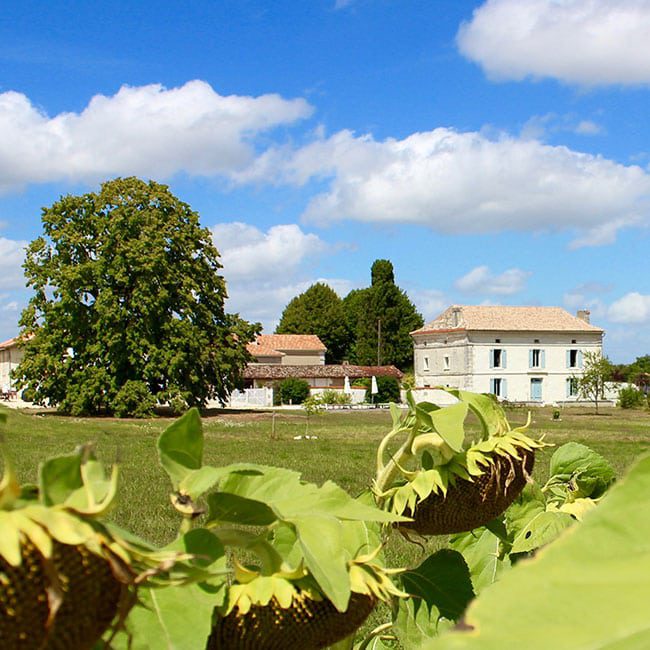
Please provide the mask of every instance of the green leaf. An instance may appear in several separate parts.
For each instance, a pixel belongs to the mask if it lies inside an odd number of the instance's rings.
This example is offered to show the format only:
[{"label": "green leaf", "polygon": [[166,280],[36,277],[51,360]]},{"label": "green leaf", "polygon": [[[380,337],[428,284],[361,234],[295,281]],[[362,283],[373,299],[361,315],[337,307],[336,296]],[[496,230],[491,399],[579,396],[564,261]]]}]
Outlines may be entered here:
[{"label": "green leaf", "polygon": [[522,553],[531,551],[547,544],[557,538],[564,529],[575,523],[575,519],[568,514],[557,511],[545,511],[537,514],[522,528],[514,538],[511,550],[511,553]]},{"label": "green leaf", "polygon": [[319,517],[305,515],[292,521],[296,528],[300,545],[305,559],[306,566],[317,581],[324,594],[329,598],[337,609],[342,612],[347,608],[350,595],[350,583],[342,543],[342,526],[340,521],[333,517]]},{"label": "green leaf", "polygon": [[506,527],[511,541],[524,530],[533,519],[540,514],[546,511],[546,500],[538,484],[528,482],[520,494],[505,512],[505,517]]},{"label": "green leaf", "polygon": [[426,604],[429,609],[435,607],[443,618],[458,620],[462,615],[474,595],[469,568],[462,555],[457,551],[446,549],[442,549],[430,556],[416,568],[405,572],[401,578],[404,591]]},{"label": "green leaf", "polygon": [[449,546],[462,554],[469,568],[473,586],[476,594],[497,581],[503,572],[510,568],[510,559],[502,554],[502,545],[498,537],[485,528],[480,528],[474,531],[451,537]]},{"label": "green leaf", "polygon": [[482,439],[485,439],[492,435],[504,433],[510,429],[502,409],[496,400],[492,396],[464,391],[458,389],[443,387],[439,387],[443,390],[445,390],[467,405],[477,417],[482,429]]},{"label": "green leaf", "polygon": [[262,502],[232,494],[217,492],[208,496],[209,516],[209,522],[215,522],[222,521],[236,523],[243,525],[267,526],[273,523],[277,518],[273,510],[267,505]]},{"label": "green leaf", "polygon": [[228,473],[228,468],[220,468],[209,466],[204,466],[198,469],[190,471],[178,484],[178,489],[180,493],[188,495],[195,500],[206,492],[214,487],[219,480]]},{"label": "green leaf", "polygon": [[181,587],[172,586],[156,589],[140,589],[137,594],[144,606],[137,606],[130,613],[128,619],[128,627],[133,635],[133,650],[194,650],[205,647],[211,628],[212,613],[215,602],[214,594],[207,592],[198,585],[185,585]]},{"label": "green leaf", "polygon": [[222,565],[224,569],[226,565],[226,559],[224,546],[218,538],[206,529],[198,528],[188,532],[167,546],[166,549],[179,551],[197,556],[195,560],[198,565],[204,567],[210,566],[214,569]]},{"label": "green leaf", "polygon": [[[423,606],[423,602],[416,598],[401,598],[398,603],[398,608],[393,623],[392,630],[403,648],[418,648],[425,641],[438,635],[438,622],[441,615],[435,606],[430,608]],[[375,647],[370,644],[369,648]],[[381,648],[388,647],[382,645]]]},{"label": "green leaf", "polygon": [[523,642],[531,650],[547,650],[551,648],[576,648],[641,649],[650,647],[650,622],[646,606],[650,599],[650,478],[650,457],[646,456],[636,463],[623,480],[610,491],[596,509],[571,531],[540,551],[533,560],[521,562],[490,589],[483,592],[469,607],[464,619],[472,631],[448,633],[422,647],[434,650],[497,650],[520,647]]},{"label": "green leaf", "polygon": [[170,425],[160,436],[158,440],[158,448],[160,461],[175,487],[194,470],[198,470],[202,466],[203,443],[203,437],[201,421],[198,410],[193,408]]},{"label": "green leaf", "polygon": [[81,472],[81,453],[67,455],[51,458],[42,463],[39,470],[39,488],[43,504],[48,506],[64,503],[73,493],[83,487]]},{"label": "green leaf", "polygon": [[572,498],[588,497],[597,498],[602,496],[615,479],[615,471],[611,464],[599,454],[588,447],[579,443],[571,442],[560,446],[554,453],[550,461],[550,469],[551,479],[548,483],[557,482],[567,482],[573,478],[575,484],[571,492]]},{"label": "green leaf", "polygon": [[464,429],[464,423],[468,410],[468,405],[463,402],[459,402],[429,413],[432,424],[435,430],[451,448],[456,452],[462,451],[465,434]]},{"label": "green leaf", "polygon": [[255,473],[248,471],[230,471],[219,484],[219,492],[233,494],[264,503],[272,509],[280,520],[288,520],[298,516],[319,514],[346,519],[378,521],[397,521],[403,519],[379,509],[372,505],[368,505],[354,499],[333,482],[328,481],[321,487],[301,481],[299,473],[281,468],[258,466]]}]

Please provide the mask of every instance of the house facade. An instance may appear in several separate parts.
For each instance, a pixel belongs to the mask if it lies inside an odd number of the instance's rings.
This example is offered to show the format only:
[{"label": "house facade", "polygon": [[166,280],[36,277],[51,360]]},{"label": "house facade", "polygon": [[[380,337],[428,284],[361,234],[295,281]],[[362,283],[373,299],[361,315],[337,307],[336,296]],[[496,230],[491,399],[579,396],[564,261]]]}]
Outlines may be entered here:
[{"label": "house facade", "polygon": [[18,338],[13,338],[0,343],[0,391],[5,395],[13,392],[15,383],[11,376],[11,371],[17,367],[23,358],[23,351],[18,347]]},{"label": "house facade", "polygon": [[424,389],[442,385],[480,393],[491,393],[504,400],[527,403],[574,403],[579,400],[576,378],[582,374],[585,352],[602,352],[603,330],[591,324],[589,311],[581,310],[574,316],[558,307],[456,306],[451,306],[430,323],[411,333],[414,343],[414,368],[416,388]]}]

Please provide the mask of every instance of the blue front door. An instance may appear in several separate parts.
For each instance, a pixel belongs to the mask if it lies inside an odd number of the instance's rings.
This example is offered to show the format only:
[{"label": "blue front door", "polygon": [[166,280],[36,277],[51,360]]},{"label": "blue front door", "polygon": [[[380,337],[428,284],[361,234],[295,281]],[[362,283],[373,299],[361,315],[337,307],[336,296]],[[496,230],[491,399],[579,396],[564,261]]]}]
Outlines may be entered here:
[{"label": "blue front door", "polygon": [[542,401],[542,378],[531,378],[531,386],[530,390],[531,394],[531,400],[536,401]]}]

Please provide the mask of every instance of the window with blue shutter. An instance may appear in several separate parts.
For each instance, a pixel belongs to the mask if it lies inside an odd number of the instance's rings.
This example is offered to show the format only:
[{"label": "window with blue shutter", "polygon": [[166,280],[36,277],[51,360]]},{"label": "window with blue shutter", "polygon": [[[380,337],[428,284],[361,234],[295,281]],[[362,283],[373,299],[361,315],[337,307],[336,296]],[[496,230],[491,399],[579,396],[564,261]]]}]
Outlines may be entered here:
[{"label": "window with blue shutter", "polygon": [[529,368],[545,368],[545,357],[544,350],[538,349],[530,349],[529,352]]}]

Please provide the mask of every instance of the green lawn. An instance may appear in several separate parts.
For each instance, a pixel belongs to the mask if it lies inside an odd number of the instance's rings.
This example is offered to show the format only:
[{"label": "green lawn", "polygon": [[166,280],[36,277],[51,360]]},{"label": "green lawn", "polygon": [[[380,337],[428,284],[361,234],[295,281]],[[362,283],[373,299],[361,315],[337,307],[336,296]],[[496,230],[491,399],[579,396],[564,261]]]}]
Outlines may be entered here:
[{"label": "green lawn", "polygon": [[[389,411],[378,411],[332,412],[310,417],[308,433],[318,439],[293,439],[306,433],[306,417],[300,412],[277,412],[274,423],[272,413],[208,413],[203,421],[206,440],[204,463],[216,465],[245,461],[282,466],[301,471],[305,479],[317,483],[332,479],[353,495],[369,486],[375,470],[375,451],[378,443],[390,427]],[[158,463],[156,445],[157,436],[173,420],[162,418],[143,420],[120,420],[105,418],[77,418],[13,411],[0,407],[8,416],[4,432],[22,481],[35,481],[39,462],[50,455],[71,452],[76,445],[92,440],[100,457],[108,463],[119,462],[121,472],[118,504],[112,515],[115,521],[155,543],[162,544],[175,537],[179,521],[169,502],[169,482]],[[552,420],[552,408],[533,410],[532,435],[544,435],[547,442],[558,445],[571,440],[584,443],[608,458],[620,476],[636,456],[650,450],[650,413],[643,411],[605,410],[598,416],[592,410],[570,409],[563,411],[561,421]],[[431,538],[422,549],[393,534],[385,550],[387,564],[394,566],[415,566],[427,555],[446,543],[446,538]],[[537,454],[535,476],[541,482],[546,480],[551,448]],[[389,619],[387,609],[379,606],[364,626],[365,631]],[[527,410],[513,409],[506,414],[513,426],[525,423]]]},{"label": "green lawn", "polygon": [[[272,413],[210,413],[203,419],[206,438],[205,463],[219,465],[243,461],[283,466],[301,471],[305,479],[318,483],[330,478],[354,495],[368,486],[374,474],[376,446],[391,425],[388,411],[333,412],[311,417],[308,431],[316,440],[293,440],[306,432],[306,418],[299,412],[280,412],[275,417],[276,439],[272,439]],[[153,542],[162,543],[174,537],[178,521],[169,503],[169,484],[157,461],[156,438],[171,420],[164,418],[145,420],[118,420],[106,418],[77,418],[3,410],[9,417],[4,428],[9,449],[15,460],[21,481],[35,481],[38,462],[49,456],[72,451],[76,445],[89,441],[94,442],[99,456],[108,463],[119,461],[121,472],[118,504],[112,516],[116,521]],[[604,410],[597,416],[592,410],[568,409],[563,411],[561,421],[552,421],[550,409],[534,409],[531,430],[534,434],[544,434],[547,442],[559,444],[572,440],[586,444],[607,457],[620,475],[635,457],[650,449],[650,413],[643,411]],[[538,454],[535,475],[541,481],[545,480],[551,449]],[[523,409],[508,411],[508,417],[513,425],[523,423],[528,412]],[[399,544],[395,552],[401,555],[404,551]]]}]

